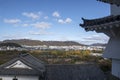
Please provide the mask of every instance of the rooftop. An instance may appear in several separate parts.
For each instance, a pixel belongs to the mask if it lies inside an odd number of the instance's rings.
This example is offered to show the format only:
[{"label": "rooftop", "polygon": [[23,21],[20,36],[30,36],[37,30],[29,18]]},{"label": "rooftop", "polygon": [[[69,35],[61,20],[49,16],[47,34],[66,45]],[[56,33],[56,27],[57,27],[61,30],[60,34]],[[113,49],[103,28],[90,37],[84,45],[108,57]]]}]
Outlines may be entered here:
[{"label": "rooftop", "polygon": [[116,4],[114,5],[120,6],[120,0],[98,0],[96,1],[100,1],[111,4]]},{"label": "rooftop", "polygon": [[[42,74],[45,70],[45,68],[44,63],[36,58],[29,54],[25,54],[21,53],[23,54],[19,54],[17,58],[15,58],[12,60],[0,66],[0,75],[38,75]],[[11,65],[17,61],[20,61],[31,68],[33,69],[23,68],[19,68],[15,67],[13,68],[9,67],[11,68],[5,68]]]},{"label": "rooftop", "polygon": [[101,71],[97,65],[93,64],[79,64],[67,65],[57,64],[55,65],[46,65],[46,71],[47,69],[46,74],[46,79],[49,80],[104,80],[105,77],[103,72]]}]

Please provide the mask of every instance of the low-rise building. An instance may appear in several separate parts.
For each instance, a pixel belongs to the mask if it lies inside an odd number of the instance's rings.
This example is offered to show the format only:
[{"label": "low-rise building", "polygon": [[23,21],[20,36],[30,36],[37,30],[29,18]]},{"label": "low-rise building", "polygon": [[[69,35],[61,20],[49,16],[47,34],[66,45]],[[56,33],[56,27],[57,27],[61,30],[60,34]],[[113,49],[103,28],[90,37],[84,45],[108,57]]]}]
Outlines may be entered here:
[{"label": "low-rise building", "polygon": [[19,54],[19,56],[8,62],[0,66],[0,79],[3,80],[44,80],[45,78],[45,73],[44,75],[45,71],[45,67],[43,62],[34,57],[29,54]]}]

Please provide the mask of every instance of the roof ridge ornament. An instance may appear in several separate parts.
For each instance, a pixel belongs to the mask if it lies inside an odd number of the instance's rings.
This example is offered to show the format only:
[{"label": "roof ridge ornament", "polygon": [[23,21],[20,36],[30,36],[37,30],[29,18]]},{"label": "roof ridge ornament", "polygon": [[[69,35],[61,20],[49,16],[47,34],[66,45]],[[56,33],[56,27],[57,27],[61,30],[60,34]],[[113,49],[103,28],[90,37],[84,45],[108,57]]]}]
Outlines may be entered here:
[{"label": "roof ridge ornament", "polygon": [[24,57],[30,54],[26,53],[19,53],[19,57]]}]

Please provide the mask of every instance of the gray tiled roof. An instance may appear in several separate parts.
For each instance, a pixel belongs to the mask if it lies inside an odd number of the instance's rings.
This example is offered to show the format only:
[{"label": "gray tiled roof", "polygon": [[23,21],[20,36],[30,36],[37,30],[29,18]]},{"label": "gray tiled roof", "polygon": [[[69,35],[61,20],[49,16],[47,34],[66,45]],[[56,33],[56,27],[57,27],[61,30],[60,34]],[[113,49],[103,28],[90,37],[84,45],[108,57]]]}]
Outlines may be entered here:
[{"label": "gray tiled roof", "polygon": [[[29,54],[20,54],[18,57],[0,66],[0,75],[11,75],[9,74],[14,75],[37,75],[44,74],[42,73],[46,70],[45,69],[44,63],[36,58]],[[27,69],[13,68],[4,68],[12,64],[17,61],[18,60],[19,60],[28,66],[32,68],[33,69]]]},{"label": "gray tiled roof", "polygon": [[[73,64],[65,65],[66,64],[62,65],[63,64],[56,65],[58,64],[54,65],[45,65],[45,67],[42,61],[40,61],[29,54],[20,54],[18,57],[0,66],[0,75],[13,75],[18,76],[16,75],[32,76],[30,75],[35,76],[40,76],[40,75],[44,78],[45,76],[46,80],[104,80],[105,76],[103,72],[101,71],[97,65],[93,64],[75,64],[71,65]],[[17,61],[18,60],[19,60],[28,66],[32,68],[33,69],[19,68],[4,68],[12,64]]]},{"label": "gray tiled roof", "polygon": [[73,65],[46,65],[46,79],[49,80],[104,80],[105,77],[103,72],[98,68],[99,67],[94,64],[75,64]]}]

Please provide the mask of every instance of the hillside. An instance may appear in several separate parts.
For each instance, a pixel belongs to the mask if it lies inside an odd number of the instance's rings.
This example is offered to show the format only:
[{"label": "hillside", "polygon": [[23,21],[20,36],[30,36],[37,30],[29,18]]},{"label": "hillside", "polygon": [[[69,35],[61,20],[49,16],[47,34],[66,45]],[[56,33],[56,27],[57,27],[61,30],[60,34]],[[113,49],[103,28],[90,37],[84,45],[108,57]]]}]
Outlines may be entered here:
[{"label": "hillside", "polygon": [[0,42],[0,47],[5,46],[17,47],[21,47],[22,46],[16,43],[11,43],[7,42],[3,43],[5,42],[1,43]]},{"label": "hillside", "polygon": [[99,43],[95,43],[90,45],[91,46],[104,46],[104,47],[108,44]]},{"label": "hillside", "polygon": [[2,42],[6,43],[7,42],[12,43],[16,43],[22,45],[27,45],[31,46],[40,45],[46,45],[51,46],[49,45],[56,46],[66,46],[79,45],[79,46],[82,45],[84,45],[74,41],[44,41],[34,40],[24,39],[20,39],[18,40],[5,40]]}]

